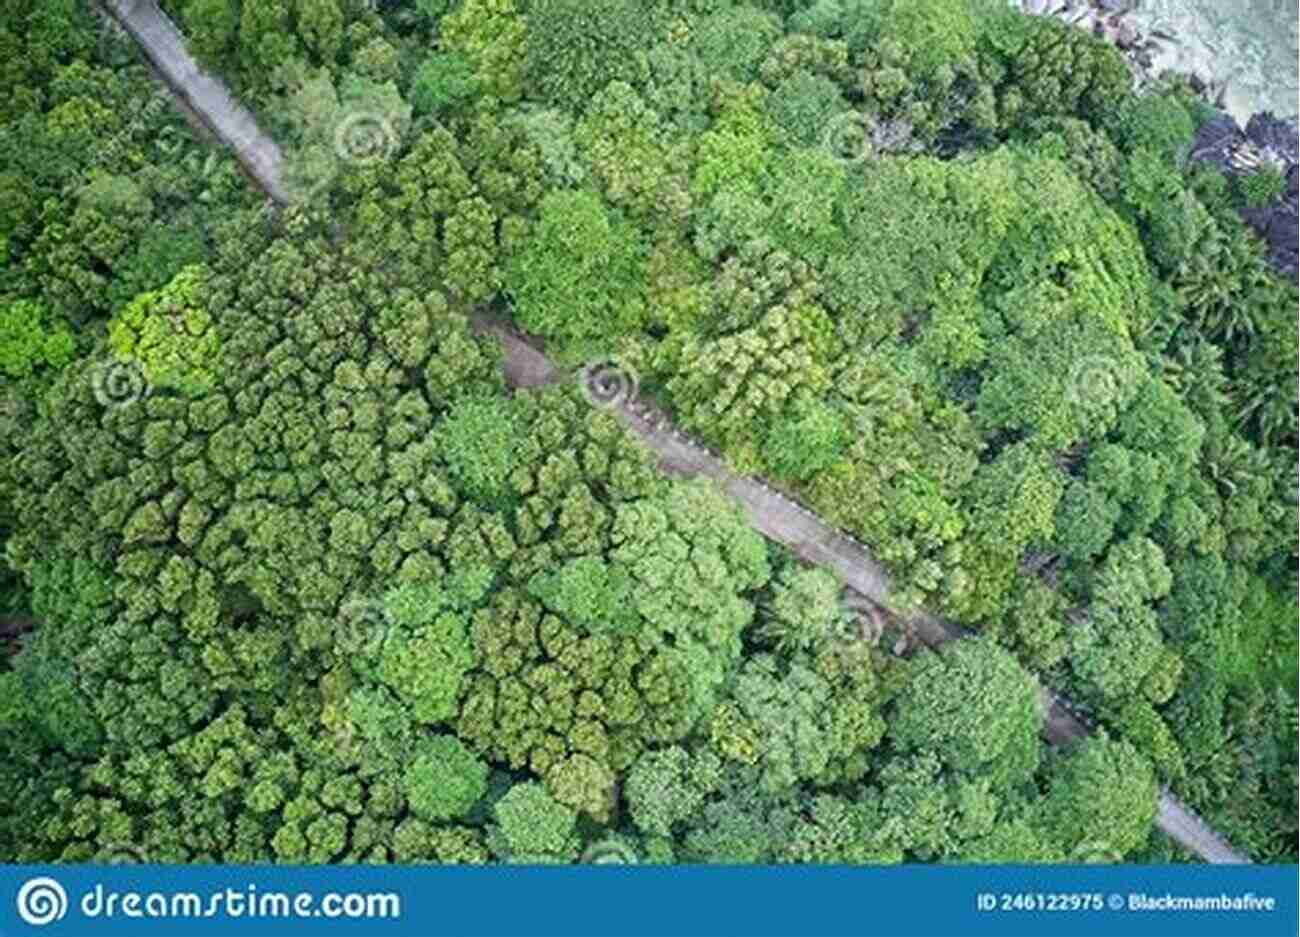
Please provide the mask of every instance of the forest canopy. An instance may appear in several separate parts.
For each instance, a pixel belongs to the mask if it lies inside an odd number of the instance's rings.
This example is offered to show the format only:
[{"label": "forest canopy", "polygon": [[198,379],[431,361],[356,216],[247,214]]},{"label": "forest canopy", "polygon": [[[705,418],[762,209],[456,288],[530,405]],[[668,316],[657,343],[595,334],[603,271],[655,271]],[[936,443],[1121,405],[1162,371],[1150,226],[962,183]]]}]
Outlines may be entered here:
[{"label": "forest canopy", "polygon": [[[293,204],[268,206],[234,161],[179,117],[127,38],[73,0],[4,0],[0,39],[0,768],[11,809],[0,817],[0,858],[33,862],[105,859],[129,844],[148,860],[182,862],[576,862],[610,841],[637,862],[1172,861],[1188,857],[1153,827],[1158,790],[1168,786],[1256,861],[1296,861],[1297,282],[1277,275],[1238,210],[1282,197],[1277,178],[1235,184],[1183,155],[1212,109],[1176,77],[1138,90],[1120,52],[1082,30],[978,0],[413,0],[166,0],[195,57],[228,83],[284,148]],[[839,580],[764,537],[717,484],[677,478],[569,373],[612,360],[679,426],[744,475],[760,476],[866,546],[890,573],[897,620],[924,607],[968,628],[969,637],[903,657],[845,600]],[[527,334],[567,376],[551,387],[509,387],[488,318]],[[1074,698],[1099,726],[1095,736],[1060,750],[1043,746],[1039,683]]]}]

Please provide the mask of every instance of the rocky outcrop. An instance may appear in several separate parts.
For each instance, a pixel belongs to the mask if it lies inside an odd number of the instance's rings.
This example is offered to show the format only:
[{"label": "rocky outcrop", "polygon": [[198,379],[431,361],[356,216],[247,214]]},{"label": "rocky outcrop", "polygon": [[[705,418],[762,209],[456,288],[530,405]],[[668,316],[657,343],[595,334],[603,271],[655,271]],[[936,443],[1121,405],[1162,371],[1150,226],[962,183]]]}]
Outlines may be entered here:
[{"label": "rocky outcrop", "polygon": [[1133,72],[1135,81],[1142,84],[1156,77],[1152,71],[1154,55],[1166,43],[1174,41],[1174,37],[1160,31],[1143,32],[1134,25],[1129,16],[1136,8],[1137,0],[1018,0],[1017,7],[1028,15],[1053,17],[1071,26],[1085,30],[1100,38],[1112,43],[1124,56]]},{"label": "rocky outcrop", "polygon": [[[1296,119],[1279,119],[1270,112],[1253,114],[1244,130],[1223,108],[1227,84],[1189,74],[1182,76],[1194,92],[1218,109],[1219,115],[1198,129],[1190,158],[1212,163],[1225,173],[1236,175],[1249,174],[1270,163],[1280,171],[1286,183],[1282,196],[1272,203],[1258,208],[1242,208],[1239,214],[1267,243],[1270,261],[1280,274],[1294,278],[1300,269],[1298,250],[1300,231],[1297,190],[1300,143]],[[1145,35],[1132,26],[1127,16],[1136,8],[1135,0],[1018,0],[1018,7],[1028,15],[1051,16],[1114,43],[1130,64],[1139,87],[1162,78],[1153,70],[1151,53],[1167,42],[1177,42],[1176,38],[1157,30]]]},{"label": "rocky outcrop", "polygon": [[1265,165],[1274,165],[1283,176],[1286,186],[1280,198],[1262,207],[1241,209],[1241,216],[1267,243],[1271,262],[1280,273],[1294,278],[1300,270],[1300,200],[1298,193],[1300,174],[1300,130],[1295,119],[1282,120],[1268,112],[1252,115],[1244,131],[1233,117],[1223,112],[1200,127],[1193,143],[1191,159],[1208,162],[1229,175],[1243,175],[1255,172]]}]

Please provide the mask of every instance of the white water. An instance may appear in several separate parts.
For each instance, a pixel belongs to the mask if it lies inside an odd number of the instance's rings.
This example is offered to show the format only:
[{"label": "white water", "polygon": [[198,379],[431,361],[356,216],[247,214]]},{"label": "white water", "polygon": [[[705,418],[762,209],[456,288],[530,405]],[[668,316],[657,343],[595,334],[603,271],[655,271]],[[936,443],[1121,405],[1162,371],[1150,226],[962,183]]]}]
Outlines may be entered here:
[{"label": "white water", "polygon": [[1140,0],[1131,21],[1145,33],[1156,27],[1171,33],[1179,40],[1154,60],[1156,67],[1195,72],[1206,78],[1228,79],[1227,109],[1243,123],[1254,111],[1271,110],[1282,118],[1300,113],[1300,75],[1300,44],[1297,39],[1297,24],[1300,19],[1300,0]]}]

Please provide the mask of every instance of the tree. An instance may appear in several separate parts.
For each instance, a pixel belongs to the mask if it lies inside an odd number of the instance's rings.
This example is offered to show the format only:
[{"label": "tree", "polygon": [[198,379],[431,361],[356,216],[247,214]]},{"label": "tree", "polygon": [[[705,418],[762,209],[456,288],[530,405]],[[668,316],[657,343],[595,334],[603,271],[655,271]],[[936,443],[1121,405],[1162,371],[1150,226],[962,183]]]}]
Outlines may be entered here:
[{"label": "tree", "polygon": [[433,434],[433,444],[448,467],[451,476],[461,490],[481,503],[488,503],[504,497],[509,489],[509,478],[516,466],[519,442],[514,408],[499,396],[466,396],[455,403]]},{"label": "tree", "polygon": [[1042,806],[1043,823],[1046,832],[1068,856],[1084,843],[1098,844],[1118,856],[1127,855],[1145,842],[1155,817],[1157,786],[1150,764],[1128,743],[1100,736],[1086,739],[1073,750],[1049,763],[1049,785]]},{"label": "tree", "polygon": [[512,0],[465,0],[439,21],[439,34],[447,50],[459,53],[472,63],[476,75],[486,92],[506,103],[517,101],[522,93],[525,62],[529,47],[527,22]]},{"label": "tree", "polygon": [[764,609],[765,617],[759,632],[782,652],[807,651],[829,638],[841,637],[846,614],[840,603],[841,584],[832,573],[818,567],[807,567],[791,562],[783,567],[771,585],[771,597]]},{"label": "tree", "polygon": [[201,304],[203,269],[195,267],[182,269],[164,289],[139,296],[109,323],[109,342],[118,359],[137,361],[145,380],[154,385],[172,388],[193,395],[201,395],[215,384],[214,370],[218,356],[219,339],[211,317]]},{"label": "tree", "polygon": [[535,782],[523,782],[513,786],[492,808],[496,823],[494,830],[494,849],[501,858],[517,863],[543,863],[569,861],[576,857],[578,842],[575,829],[576,812],[554,800],[541,785]]},{"label": "tree", "polygon": [[801,145],[814,145],[821,142],[829,122],[849,109],[837,85],[827,78],[802,70],[781,81],[766,103],[774,121],[788,133],[792,141]]},{"label": "tree", "polygon": [[640,624],[632,603],[632,580],[628,571],[620,565],[611,566],[596,556],[587,555],[568,562],[552,573],[538,573],[530,583],[530,591],[550,609],[592,632],[635,632]]},{"label": "tree", "polygon": [[377,676],[409,706],[415,719],[421,723],[434,724],[446,721],[455,715],[457,701],[464,685],[464,677],[475,662],[465,620],[461,615],[440,609],[438,597],[415,585],[404,585],[387,597],[384,607],[396,626],[383,637],[378,651]]},{"label": "tree", "polygon": [[440,114],[456,109],[471,100],[479,90],[479,83],[468,60],[460,53],[435,53],[425,60],[414,77],[410,93],[411,102],[415,111],[420,114]]},{"label": "tree", "polygon": [[934,751],[948,769],[975,777],[988,776],[996,786],[1011,786],[1028,778],[1037,767],[1041,714],[1036,683],[1009,654],[985,637],[954,642],[938,653],[924,651],[909,669],[908,680],[896,700],[888,731],[891,740],[903,751]]},{"label": "tree", "polygon": [[185,27],[185,33],[197,57],[211,66],[219,68],[227,64],[228,58],[232,51],[239,24],[239,14],[237,6],[229,0],[187,0],[182,9],[182,21]]},{"label": "tree", "polygon": [[547,790],[552,792],[557,801],[578,811],[601,823],[608,822],[614,805],[615,795],[615,776],[607,765],[587,754],[575,753],[553,764],[548,771],[545,781]]},{"label": "tree", "polygon": [[9,305],[0,319],[0,369],[9,379],[21,379],[29,376],[36,370],[43,367],[59,368],[67,364],[73,357],[75,346],[73,335],[64,324],[52,320],[48,313],[36,303],[28,300],[20,300]]},{"label": "tree", "polygon": [[548,194],[540,204],[537,226],[520,252],[509,261],[504,272],[505,289],[512,299],[518,323],[532,332],[563,339],[608,338],[637,329],[644,315],[644,292],[643,251],[636,233],[626,222],[611,216],[596,194],[588,191],[556,192]]},{"label": "tree", "polygon": [[772,425],[763,446],[764,461],[777,475],[805,480],[833,464],[840,456],[849,443],[846,421],[842,414],[820,400],[800,400],[792,404],[783,418]]},{"label": "tree", "polygon": [[645,834],[670,837],[678,826],[692,817],[703,805],[707,796],[721,784],[721,760],[708,748],[697,752],[674,745],[662,749],[648,750],[642,754],[628,772],[624,792],[633,822]]},{"label": "tree", "polygon": [[660,11],[657,5],[640,3],[635,0],[533,0],[528,9],[526,75],[539,96],[578,112],[598,92],[614,80],[633,81],[640,77],[638,67],[647,44],[652,40],[659,25]]},{"label": "tree", "polygon": [[724,758],[759,768],[758,784],[769,794],[787,790],[803,780],[826,785],[837,779],[839,772],[854,764],[852,756],[879,743],[885,724],[871,708],[870,684],[858,685],[857,711],[836,704],[834,684],[799,658],[784,666],[769,655],[754,655],[743,664],[729,698],[714,711],[709,729],[712,744]]},{"label": "tree", "polygon": [[464,816],[483,796],[487,789],[488,766],[469,751],[459,740],[452,736],[437,735],[421,744],[413,761],[407,766],[403,779],[404,792],[411,811],[422,820],[441,821]]}]

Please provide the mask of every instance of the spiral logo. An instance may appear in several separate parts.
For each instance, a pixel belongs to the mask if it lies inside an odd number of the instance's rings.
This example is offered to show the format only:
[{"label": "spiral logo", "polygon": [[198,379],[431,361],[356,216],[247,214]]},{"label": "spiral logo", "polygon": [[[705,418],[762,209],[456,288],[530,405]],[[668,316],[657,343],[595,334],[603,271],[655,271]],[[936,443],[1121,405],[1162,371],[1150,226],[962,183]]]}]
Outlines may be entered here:
[{"label": "spiral logo", "polygon": [[883,634],[885,626],[884,614],[878,605],[867,598],[855,592],[847,592],[844,597],[842,604],[848,614],[843,633],[845,638],[855,643],[877,644]]},{"label": "spiral logo", "polygon": [[613,408],[636,400],[639,392],[639,379],[634,370],[624,365],[609,361],[585,366],[580,375],[581,385],[584,393],[591,404],[599,408]]},{"label": "spiral logo", "polygon": [[335,153],[341,161],[362,165],[372,165],[387,160],[397,148],[397,135],[391,123],[382,115],[371,112],[354,112],[344,117],[335,127],[334,140]]},{"label": "spiral logo", "polygon": [[126,406],[144,397],[148,390],[148,383],[140,366],[132,359],[104,361],[93,368],[91,374],[95,397],[102,406],[113,408]]},{"label": "spiral logo", "polygon": [[24,415],[25,407],[23,399],[16,395],[7,395],[0,398],[0,419],[13,420],[18,420]]},{"label": "spiral logo", "polygon": [[858,667],[870,659],[873,648],[877,646],[884,632],[884,618],[879,608],[865,597],[847,590],[841,598],[841,612],[828,625],[828,640],[830,649],[850,668]]},{"label": "spiral logo", "polygon": [[390,623],[382,602],[358,598],[345,601],[340,607],[336,622],[335,643],[339,650],[348,655],[374,656],[381,648],[388,634]]},{"label": "spiral logo", "polygon": [[913,139],[912,125],[905,121],[879,121],[867,114],[855,111],[849,111],[831,118],[822,134],[822,146],[833,158],[842,163],[851,164],[873,159],[887,153],[909,152],[919,150],[921,145]]},{"label": "spiral logo", "polygon": [[844,163],[854,163],[863,161],[875,154],[871,144],[871,134],[870,129],[873,122],[868,115],[854,111],[848,111],[833,118],[828,122],[822,137],[823,148],[835,159]]},{"label": "spiral logo", "polygon": [[22,885],[17,895],[16,902],[17,912],[20,918],[29,925],[43,926],[62,919],[66,915],[68,904],[67,895],[63,887],[54,879],[47,877],[40,877],[29,880]]},{"label": "spiral logo", "polygon": [[1084,841],[1074,848],[1070,857],[1072,862],[1087,864],[1110,864],[1122,861],[1122,855],[1105,841]]},{"label": "spiral logo", "polygon": [[636,865],[638,861],[635,851],[628,845],[618,840],[607,840],[594,844],[587,848],[579,860],[583,864],[625,864]]},{"label": "spiral logo", "polygon": [[1121,391],[1121,382],[1117,364],[1114,359],[1099,354],[1081,358],[1071,370],[1066,387],[1066,397],[1071,403],[1090,409],[1112,406],[1118,403]]},{"label": "spiral logo", "polygon": [[142,848],[132,844],[122,843],[111,843],[104,846],[97,855],[95,861],[99,863],[116,865],[125,864],[146,864],[150,861]]}]

